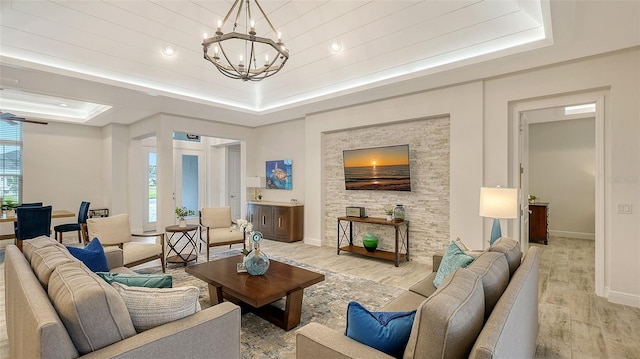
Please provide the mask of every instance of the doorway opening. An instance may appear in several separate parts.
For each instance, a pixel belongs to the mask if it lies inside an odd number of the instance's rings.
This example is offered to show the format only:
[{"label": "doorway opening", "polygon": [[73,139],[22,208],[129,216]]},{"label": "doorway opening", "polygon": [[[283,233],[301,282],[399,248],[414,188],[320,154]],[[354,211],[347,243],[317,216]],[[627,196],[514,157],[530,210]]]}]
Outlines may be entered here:
[{"label": "doorway opening", "polygon": [[[550,234],[595,240],[595,293],[600,296],[605,296],[605,252],[604,219],[605,215],[604,188],[604,117],[605,91],[595,92],[524,101],[510,104],[511,148],[511,158],[510,173],[512,183],[519,186],[521,209],[518,222],[522,248],[526,252],[529,242],[529,210],[528,195],[538,196],[537,201],[549,202],[550,219],[549,224]],[[557,183],[540,177],[545,175],[545,171],[560,177],[564,173],[573,177],[573,181],[583,182],[570,184],[562,178]],[[581,187],[581,194],[566,190],[562,193],[562,186]],[[590,207],[576,214],[575,205],[582,203]],[[571,206],[573,214],[561,215],[562,207]],[[588,110],[582,112],[575,107],[589,105]],[[565,153],[553,156],[553,151],[561,151],[563,146]],[[568,167],[566,160],[580,162],[580,165],[573,163]],[[570,145],[590,148],[569,149]],[[565,133],[566,138],[557,138],[561,132]],[[575,133],[578,131],[587,131],[587,133]]]}]

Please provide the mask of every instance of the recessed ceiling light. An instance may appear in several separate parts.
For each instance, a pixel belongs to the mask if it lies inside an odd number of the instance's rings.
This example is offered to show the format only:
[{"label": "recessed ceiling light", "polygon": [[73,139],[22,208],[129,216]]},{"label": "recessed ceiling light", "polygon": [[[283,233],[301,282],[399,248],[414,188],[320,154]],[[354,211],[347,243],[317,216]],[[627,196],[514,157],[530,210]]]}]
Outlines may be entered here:
[{"label": "recessed ceiling light", "polygon": [[342,44],[338,42],[333,42],[330,47],[332,52],[337,53],[341,51],[342,49]]},{"label": "recessed ceiling light", "polygon": [[68,107],[68,104],[64,103],[60,103],[59,106],[64,107]]},{"label": "recessed ceiling light", "polygon": [[168,45],[164,47],[163,47],[162,51],[164,55],[169,56],[175,55],[174,54],[174,48],[172,46]]}]

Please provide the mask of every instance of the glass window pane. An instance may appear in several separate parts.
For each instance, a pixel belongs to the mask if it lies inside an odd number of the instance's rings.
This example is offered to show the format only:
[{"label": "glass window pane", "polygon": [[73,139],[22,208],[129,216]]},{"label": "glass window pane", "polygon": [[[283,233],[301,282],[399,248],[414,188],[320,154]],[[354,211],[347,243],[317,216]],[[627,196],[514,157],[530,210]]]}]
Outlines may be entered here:
[{"label": "glass window pane", "polygon": [[196,213],[198,213],[198,161],[198,155],[182,155],[182,205],[188,209],[192,210]]},{"label": "glass window pane", "polygon": [[156,185],[157,179],[156,175],[157,173],[156,156],[156,152],[149,152],[148,157],[148,201],[149,215],[148,222],[152,223],[157,221],[156,212],[157,214],[157,198]]}]

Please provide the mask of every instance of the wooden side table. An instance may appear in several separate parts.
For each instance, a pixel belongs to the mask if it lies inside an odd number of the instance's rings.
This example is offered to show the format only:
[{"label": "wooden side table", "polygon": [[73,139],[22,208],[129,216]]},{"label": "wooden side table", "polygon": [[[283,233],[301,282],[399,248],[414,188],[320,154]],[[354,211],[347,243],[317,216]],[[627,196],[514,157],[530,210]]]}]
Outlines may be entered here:
[{"label": "wooden side table", "polygon": [[[165,231],[166,241],[168,248],[165,261],[168,263],[181,263],[186,266],[189,261],[197,260],[197,241],[198,225],[186,225],[184,228],[177,225],[166,226]],[[184,250],[190,247],[190,249],[188,253]],[[179,233],[179,237],[175,240],[174,239]],[[182,247],[179,247],[181,242],[183,242]],[[172,251],[176,255],[171,255]],[[186,238],[186,242],[182,240]]]},{"label": "wooden side table", "polygon": [[[338,230],[337,253],[339,255],[341,251],[351,252],[370,257],[386,260],[393,261],[397,268],[401,259],[410,260],[409,255],[409,221],[402,220],[394,221],[388,221],[384,218],[364,217],[365,218],[357,217],[344,216],[337,218]],[[390,252],[376,249],[374,252],[368,252],[364,247],[354,245],[353,240],[359,233],[354,233],[353,222],[389,226],[393,226],[395,231],[395,248],[394,252]],[[348,245],[342,246],[342,243],[348,241]],[[405,227],[403,232],[401,227]]]}]

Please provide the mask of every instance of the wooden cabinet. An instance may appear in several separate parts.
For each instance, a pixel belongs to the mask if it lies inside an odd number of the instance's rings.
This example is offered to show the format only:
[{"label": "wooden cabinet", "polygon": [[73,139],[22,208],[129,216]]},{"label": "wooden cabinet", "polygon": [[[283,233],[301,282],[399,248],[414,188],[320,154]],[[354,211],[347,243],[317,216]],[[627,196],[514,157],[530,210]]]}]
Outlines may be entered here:
[{"label": "wooden cabinet", "polygon": [[548,227],[549,205],[548,203],[531,203],[529,206],[529,242],[548,244],[549,234]]},{"label": "wooden cabinet", "polygon": [[270,202],[249,202],[247,205],[247,220],[252,223],[255,231],[260,231],[265,238],[281,241],[289,242],[298,241],[303,239],[303,226],[304,206],[300,205],[291,205],[286,203]]}]

